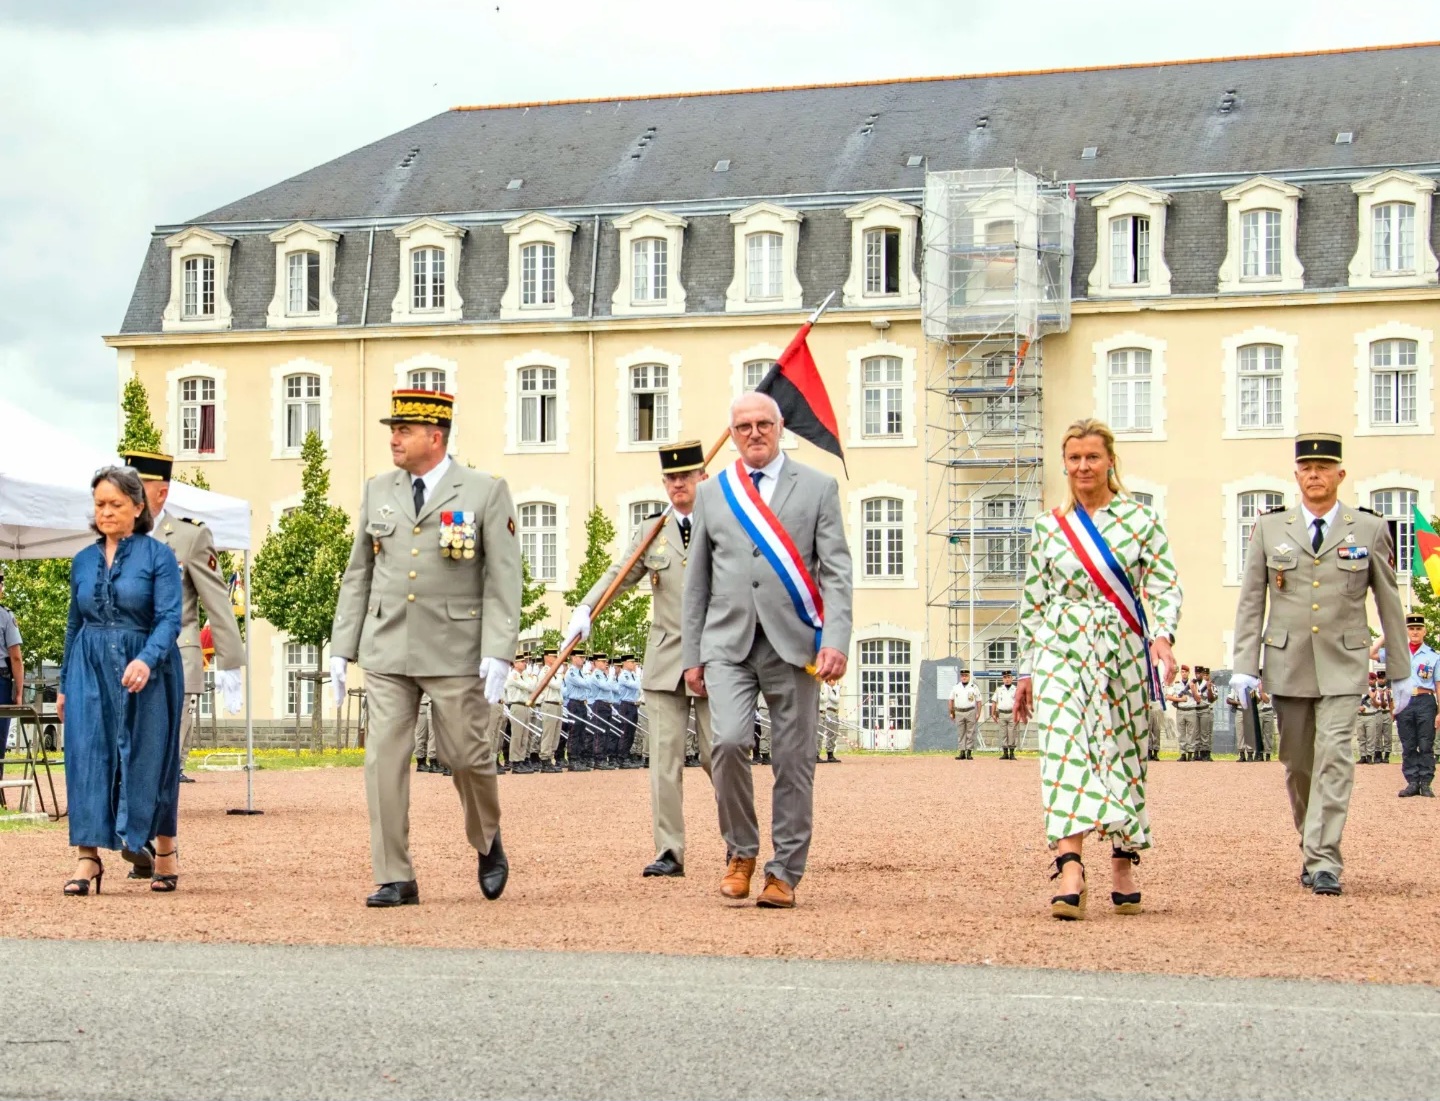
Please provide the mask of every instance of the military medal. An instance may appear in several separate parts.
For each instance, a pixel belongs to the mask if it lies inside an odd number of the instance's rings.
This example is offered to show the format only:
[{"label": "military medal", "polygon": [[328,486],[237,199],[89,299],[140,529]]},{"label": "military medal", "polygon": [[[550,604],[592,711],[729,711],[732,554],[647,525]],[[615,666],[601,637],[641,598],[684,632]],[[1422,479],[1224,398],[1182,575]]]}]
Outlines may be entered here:
[{"label": "military medal", "polygon": [[1284,570],[1278,570],[1276,573],[1276,585],[1277,591],[1284,589]]},{"label": "military medal", "polygon": [[439,542],[442,557],[454,559],[475,558],[475,553],[477,526],[475,513],[460,511],[448,511],[440,513]]}]

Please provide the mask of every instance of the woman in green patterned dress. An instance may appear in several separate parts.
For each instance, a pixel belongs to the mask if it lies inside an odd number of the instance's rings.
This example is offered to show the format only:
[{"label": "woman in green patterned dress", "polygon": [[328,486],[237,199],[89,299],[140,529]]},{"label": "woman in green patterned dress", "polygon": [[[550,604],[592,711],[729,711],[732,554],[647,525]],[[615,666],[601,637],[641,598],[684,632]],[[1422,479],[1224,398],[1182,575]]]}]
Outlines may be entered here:
[{"label": "woman in green patterned dress", "polygon": [[1047,841],[1055,851],[1060,891],[1050,902],[1053,916],[1072,921],[1084,916],[1087,893],[1081,856],[1084,836],[1092,831],[1112,844],[1112,902],[1119,913],[1139,913],[1141,901],[1132,877],[1139,851],[1151,845],[1145,797],[1147,680],[1150,668],[1144,641],[1102,589],[1064,530],[1081,533],[1087,516],[1149,611],[1149,657],[1166,681],[1175,664],[1171,646],[1179,617],[1182,596],[1166,533],[1154,511],[1128,497],[1120,479],[1113,434],[1103,422],[1086,419],[1070,425],[1061,444],[1070,496],[1063,510],[1041,515],[1035,522],[1020,616],[1021,678],[1015,701],[1015,720],[1025,722],[1033,715],[1038,727]]}]

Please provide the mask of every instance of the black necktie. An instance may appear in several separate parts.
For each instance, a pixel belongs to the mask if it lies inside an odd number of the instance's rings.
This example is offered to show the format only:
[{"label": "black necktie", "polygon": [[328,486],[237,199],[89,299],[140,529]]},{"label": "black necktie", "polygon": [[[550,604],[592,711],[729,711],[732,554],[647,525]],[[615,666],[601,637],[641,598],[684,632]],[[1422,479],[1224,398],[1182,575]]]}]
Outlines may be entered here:
[{"label": "black necktie", "polygon": [[423,478],[415,478],[412,485],[412,491],[414,508],[417,518],[423,508],[425,500],[425,484]]},{"label": "black necktie", "polygon": [[1312,541],[1312,550],[1318,553],[1323,541],[1325,522],[1323,518],[1318,518],[1313,521],[1314,527],[1314,535]]},{"label": "black necktie", "polygon": [[691,533],[691,520],[687,517],[679,519],[679,525],[681,530],[682,546],[684,549],[688,549]]},{"label": "black necktie", "polygon": [[753,470],[749,472],[749,476],[757,491],[760,491],[761,481],[764,476],[764,472],[760,470]]}]

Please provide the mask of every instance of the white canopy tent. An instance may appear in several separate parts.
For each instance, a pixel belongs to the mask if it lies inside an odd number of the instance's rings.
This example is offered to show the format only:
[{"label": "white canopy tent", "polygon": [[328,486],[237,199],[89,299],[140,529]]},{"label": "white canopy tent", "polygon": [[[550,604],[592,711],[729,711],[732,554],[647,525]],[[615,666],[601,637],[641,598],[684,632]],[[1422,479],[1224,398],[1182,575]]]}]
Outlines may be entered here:
[{"label": "white canopy tent", "polygon": [[[96,538],[89,527],[93,512],[90,481],[99,469],[120,462],[113,451],[78,440],[0,397],[0,421],[6,428],[0,435],[0,559],[70,557]],[[251,513],[249,502],[173,481],[165,512],[203,521],[211,529],[217,548],[244,552],[245,617],[249,624]],[[253,811],[253,736],[249,633],[247,629],[245,649],[245,691],[247,751],[247,811]]]}]

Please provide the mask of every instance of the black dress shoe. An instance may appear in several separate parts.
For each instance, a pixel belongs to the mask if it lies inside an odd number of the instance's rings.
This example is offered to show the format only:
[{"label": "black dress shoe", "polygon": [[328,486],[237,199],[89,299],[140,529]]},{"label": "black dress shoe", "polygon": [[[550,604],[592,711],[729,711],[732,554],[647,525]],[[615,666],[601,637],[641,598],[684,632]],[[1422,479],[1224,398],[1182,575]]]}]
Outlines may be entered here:
[{"label": "black dress shoe", "polygon": [[560,773],[566,770],[553,761],[546,761],[540,765],[537,771],[544,773]]},{"label": "black dress shoe", "polygon": [[195,783],[195,780],[187,775],[182,771],[179,775],[179,783]]},{"label": "black dress shoe", "polygon": [[441,769],[437,759],[432,757],[428,759],[428,765],[425,771],[432,773],[437,773],[441,771]]},{"label": "black dress shoe", "polygon": [[1301,886],[1306,889],[1313,889],[1313,877],[1309,871],[1302,867],[1302,871],[1299,878]]},{"label": "black dress shoe", "polygon": [[1418,796],[1421,792],[1418,784],[1411,782],[1405,788],[1398,792],[1398,797],[1403,798]]},{"label": "black dress shoe", "polygon": [[1340,882],[1334,873],[1327,871],[1320,871],[1313,874],[1313,891],[1315,895],[1338,896],[1342,893]]},{"label": "black dress shoe", "polygon": [[505,888],[508,879],[509,863],[501,842],[500,834],[497,829],[488,853],[479,855],[478,879],[483,896],[488,900],[497,900]]},{"label": "black dress shoe", "polygon": [[418,905],[419,901],[417,880],[384,883],[372,894],[368,896],[365,903],[367,907],[392,907],[406,905]]},{"label": "black dress shoe", "polygon": [[837,757],[835,756],[833,752],[827,752],[827,755],[825,759],[825,763],[841,763]]},{"label": "black dress shoe", "polygon": [[770,754],[761,754],[759,761],[760,764],[764,765],[768,765],[772,763]]},{"label": "black dress shoe", "polygon": [[147,842],[139,851],[122,848],[121,855],[126,862],[133,866],[126,877],[132,879],[149,879],[153,874],[153,862],[155,851],[153,843]]},{"label": "black dress shoe", "polygon": [[418,773],[429,771],[429,767],[425,758],[417,758],[415,771]]},{"label": "black dress shoe", "polygon": [[1421,783],[1419,786],[1419,795],[1422,797],[1434,798],[1434,793],[1430,783]]},{"label": "black dress shoe", "polygon": [[645,867],[642,873],[643,877],[684,877],[685,873],[683,865],[675,860],[671,852],[667,850],[660,855],[655,861]]}]

